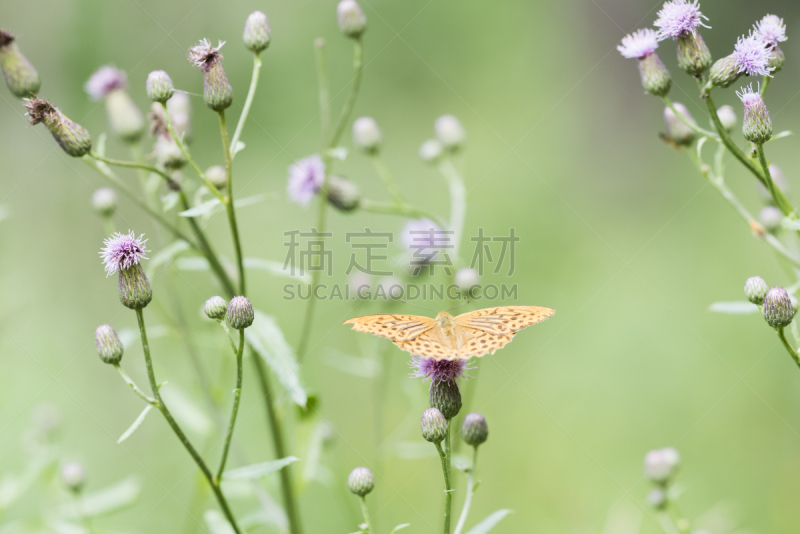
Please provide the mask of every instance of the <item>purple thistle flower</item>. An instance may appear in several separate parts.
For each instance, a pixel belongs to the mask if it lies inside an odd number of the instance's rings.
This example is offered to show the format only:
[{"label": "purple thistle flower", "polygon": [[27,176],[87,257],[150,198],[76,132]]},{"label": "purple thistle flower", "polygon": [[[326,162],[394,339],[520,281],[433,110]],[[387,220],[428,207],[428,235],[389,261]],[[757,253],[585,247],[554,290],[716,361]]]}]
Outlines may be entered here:
[{"label": "purple thistle flower", "polygon": [[768,76],[772,69],[768,65],[770,57],[770,53],[764,41],[760,37],[758,33],[752,33],[746,37],[740,37],[737,42],[733,55],[738,73],[745,73],[750,76]]},{"label": "purple thistle flower", "polygon": [[292,201],[302,206],[308,206],[316,193],[321,189],[325,179],[325,173],[326,167],[320,156],[315,154],[299,161],[289,167],[289,178],[287,188],[287,192]]},{"label": "purple thistle flower", "polygon": [[742,87],[741,90],[736,92],[736,94],[740,99],[745,108],[750,108],[761,105],[763,102],[762,98],[760,94],[760,87],[754,91],[751,84],[746,87]]},{"label": "purple thistle flower", "polygon": [[408,364],[413,370],[410,376],[426,380],[430,379],[433,384],[438,384],[444,382],[450,382],[455,383],[457,379],[469,377],[465,372],[476,367],[469,362],[461,359],[446,360],[446,359],[437,360],[416,355],[412,355],[412,359]]},{"label": "purple thistle flower", "polygon": [[622,39],[621,44],[617,48],[623,57],[641,59],[653,53],[658,46],[658,38],[655,30],[649,29],[641,29],[627,35]]},{"label": "purple thistle flower", "polygon": [[664,40],[668,38],[676,39],[682,35],[690,34],[695,35],[697,26],[709,27],[702,23],[702,19],[708,19],[700,12],[698,0],[694,0],[690,2],[687,0],[672,0],[665,3],[662,8],[658,13],[658,18],[653,25],[659,28],[658,35],[659,40]]},{"label": "purple thistle flower", "polygon": [[754,29],[762,41],[769,47],[775,47],[780,42],[787,41],[786,32],[786,27],[782,19],[775,15],[767,14],[759,22],[754,25]]},{"label": "purple thistle flower", "polygon": [[84,88],[92,100],[97,101],[101,100],[114,90],[119,89],[124,89],[126,86],[127,75],[124,71],[111,66],[103,66],[98,69],[89,79],[85,84]]},{"label": "purple thistle flower", "polygon": [[104,241],[105,247],[101,250],[100,254],[105,265],[105,270],[108,276],[118,271],[123,271],[128,269],[135,265],[139,264],[142,259],[147,259],[146,254],[148,251],[145,246],[147,240],[143,239],[143,234],[137,238],[132,230],[128,234],[116,233]]}]

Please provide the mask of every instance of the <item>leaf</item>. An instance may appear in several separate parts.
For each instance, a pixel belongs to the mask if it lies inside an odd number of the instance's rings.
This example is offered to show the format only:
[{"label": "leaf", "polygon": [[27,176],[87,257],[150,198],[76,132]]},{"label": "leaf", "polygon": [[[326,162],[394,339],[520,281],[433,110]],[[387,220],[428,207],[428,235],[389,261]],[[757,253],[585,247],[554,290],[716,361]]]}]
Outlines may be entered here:
[{"label": "leaf", "polygon": [[[196,217],[204,215],[208,215],[225,210],[220,200],[215,197],[211,199],[182,212],[179,212],[178,215],[184,217]],[[273,193],[263,193],[247,197],[234,200],[234,208],[241,208],[262,202],[277,195]]]},{"label": "leaf", "polygon": [[226,471],[223,475],[224,480],[255,480],[280,470],[286,466],[299,460],[299,458],[292,456],[277,460],[264,462],[250,465]]},{"label": "leaf", "polygon": [[180,240],[176,240],[161,250],[153,253],[149,262],[148,261],[147,275],[152,278],[153,275],[159,267],[170,263],[183,252],[189,249],[189,245],[186,241]]},{"label": "leaf", "polygon": [[196,217],[210,213],[214,208],[221,205],[221,201],[215,197],[211,199],[195,206],[189,209],[178,213],[179,216],[186,217]]},{"label": "leaf", "polygon": [[789,130],[786,130],[772,136],[768,141],[772,141],[783,138],[793,135],[793,132]]},{"label": "leaf", "polygon": [[94,144],[94,152],[101,157],[105,157],[106,147],[107,134],[104,132],[99,135],[97,140]]},{"label": "leaf", "polygon": [[201,435],[206,436],[210,431],[212,427],[212,423],[208,416],[196,406],[195,402],[179,389],[171,384],[170,387],[165,387],[161,388],[161,395],[175,418],[181,425]]},{"label": "leaf", "polygon": [[728,314],[750,314],[759,312],[758,306],[748,301],[735,301],[731,302],[718,302],[714,303],[709,306],[709,311]]},{"label": "leaf", "polygon": [[477,525],[467,532],[467,534],[486,534],[504,518],[513,511],[509,509],[501,509],[491,514]]},{"label": "leaf", "polygon": [[135,432],[142,423],[149,412],[153,406],[148,404],[136,419],[131,425],[120,437],[117,442],[118,445],[123,442]]},{"label": "leaf", "polygon": [[232,147],[231,151],[231,155],[232,157],[239,153],[241,151],[246,147],[245,143],[241,141],[237,141],[234,147]]},{"label": "leaf", "polygon": [[407,527],[411,526],[410,522],[405,524],[401,524],[396,526],[390,533],[390,534],[394,534],[398,531]]},{"label": "leaf", "polygon": [[62,507],[62,513],[68,518],[77,518],[81,515],[92,517],[110,513],[131,505],[137,498],[141,490],[141,483],[132,476],[104,489],[81,497],[78,503],[70,503]]},{"label": "leaf", "polygon": [[212,534],[236,534],[233,528],[227,520],[222,514],[222,513],[216,510],[207,510],[204,514],[204,519]]},{"label": "leaf", "polygon": [[244,258],[243,263],[245,268],[263,270],[277,276],[285,277],[299,280],[306,283],[311,283],[311,276],[300,269],[296,269],[296,274],[292,274],[290,270],[284,269],[284,265],[280,262],[258,258]]},{"label": "leaf", "polygon": [[274,318],[258,310],[255,310],[255,318],[252,326],[245,330],[245,336],[248,342],[258,355],[263,358],[270,368],[274,371],[282,385],[298,405],[305,407],[308,396],[300,382],[298,371],[299,367],[292,349],[286,341]]},{"label": "leaf", "polygon": [[377,360],[369,358],[364,358],[353,356],[336,350],[332,350],[324,355],[324,362],[331,367],[352,375],[367,378],[373,378],[379,374],[381,366]]}]

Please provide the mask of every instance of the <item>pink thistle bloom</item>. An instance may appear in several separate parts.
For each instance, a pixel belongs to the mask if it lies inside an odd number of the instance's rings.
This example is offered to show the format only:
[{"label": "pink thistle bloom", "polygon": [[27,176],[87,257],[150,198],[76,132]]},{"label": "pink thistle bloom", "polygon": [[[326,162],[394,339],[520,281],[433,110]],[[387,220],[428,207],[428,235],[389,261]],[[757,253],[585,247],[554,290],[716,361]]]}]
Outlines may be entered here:
[{"label": "pink thistle bloom", "polygon": [[762,98],[760,94],[760,89],[753,90],[752,84],[746,87],[742,87],[741,90],[736,92],[736,94],[740,99],[742,103],[746,108],[761,105],[763,102]]},{"label": "pink thistle bloom", "polygon": [[96,71],[85,84],[84,88],[92,100],[97,101],[101,100],[114,90],[119,89],[124,89],[126,86],[127,75],[124,71],[111,66],[103,66]]},{"label": "pink thistle bloom", "polygon": [[754,25],[754,29],[764,43],[768,46],[774,48],[780,42],[787,41],[786,32],[786,27],[782,19],[775,15],[768,14],[762,18],[759,22]]},{"label": "pink thistle bloom", "polygon": [[108,276],[116,272],[126,270],[140,263],[142,259],[147,259],[146,253],[149,251],[144,247],[147,240],[143,238],[143,234],[137,238],[132,230],[128,234],[116,233],[104,241],[105,246],[100,253]]},{"label": "pink thistle bloom", "polygon": [[287,192],[292,201],[304,207],[308,206],[316,193],[322,188],[325,178],[326,166],[319,155],[312,155],[297,162],[289,167],[289,178],[287,188]]},{"label": "pink thistle bloom", "polygon": [[771,54],[766,44],[757,33],[752,33],[745,38],[741,36],[737,42],[733,54],[737,71],[752,76],[768,76],[772,69],[768,65]]},{"label": "pink thistle bloom", "polygon": [[624,37],[617,49],[623,57],[641,59],[653,53],[658,46],[658,39],[655,31],[649,28],[638,30]]},{"label": "pink thistle bloom", "polygon": [[707,18],[700,12],[698,0],[694,0],[690,2],[687,0],[672,0],[665,3],[662,8],[658,13],[658,18],[653,25],[659,28],[658,35],[659,40],[664,40],[668,38],[676,39],[682,35],[690,34],[695,35],[697,26],[707,27],[702,21]]},{"label": "pink thistle bloom", "polygon": [[454,382],[459,379],[468,377],[465,371],[476,368],[467,361],[460,359],[447,360],[445,359],[438,360],[415,355],[412,355],[412,359],[408,364],[413,370],[410,376],[426,380],[430,379],[432,383],[450,382]]}]

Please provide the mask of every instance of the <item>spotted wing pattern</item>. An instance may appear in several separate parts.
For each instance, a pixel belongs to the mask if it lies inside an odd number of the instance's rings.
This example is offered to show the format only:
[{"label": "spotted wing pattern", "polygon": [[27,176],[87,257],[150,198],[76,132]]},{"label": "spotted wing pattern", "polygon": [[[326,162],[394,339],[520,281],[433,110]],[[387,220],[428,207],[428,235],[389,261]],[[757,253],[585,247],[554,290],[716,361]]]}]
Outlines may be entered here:
[{"label": "spotted wing pattern", "polygon": [[457,316],[455,322],[461,336],[465,341],[459,349],[458,358],[467,359],[474,357],[480,357],[486,354],[492,354],[510,342],[519,330],[545,320],[556,312],[551,308],[531,306],[508,306],[478,310]]},{"label": "spotted wing pattern", "polygon": [[443,336],[439,328],[432,328],[413,339],[405,342],[395,341],[394,344],[403,350],[415,355],[438,360],[443,359],[451,360],[459,357],[459,353],[458,349],[453,343]]},{"label": "spotted wing pattern", "polygon": [[408,342],[415,339],[435,327],[435,321],[427,317],[397,314],[379,314],[359,317],[347,320],[344,324],[352,324],[354,330],[388,338],[397,344]]}]

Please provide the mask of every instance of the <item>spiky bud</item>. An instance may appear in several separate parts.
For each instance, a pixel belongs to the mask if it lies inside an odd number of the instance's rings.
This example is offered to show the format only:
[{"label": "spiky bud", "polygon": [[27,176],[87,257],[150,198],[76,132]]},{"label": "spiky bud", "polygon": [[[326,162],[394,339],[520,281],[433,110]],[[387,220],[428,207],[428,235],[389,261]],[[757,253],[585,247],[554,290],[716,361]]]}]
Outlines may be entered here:
[{"label": "spiky bud", "polygon": [[259,53],[264,50],[269,46],[271,36],[271,32],[267,16],[263,13],[259,11],[255,11],[249,15],[246,21],[244,30],[243,39],[246,47],[253,53]]},{"label": "spiky bud", "polygon": [[124,352],[124,348],[115,330],[109,324],[104,324],[97,328],[95,334],[95,342],[97,351],[102,361],[108,364],[117,364],[121,361]]},{"label": "spiky bud", "polygon": [[[677,116],[669,106],[664,109],[664,118],[666,129],[666,134],[668,138],[678,145],[683,146],[691,145],[695,138],[695,132]],[[676,111],[682,115],[686,120],[693,124],[697,124],[686,107],[678,101],[673,104]]]},{"label": "spiky bud", "polygon": [[421,418],[421,430],[423,438],[429,442],[434,443],[439,443],[444,440],[447,434],[447,421],[441,411],[436,408],[429,408],[424,411]]},{"label": "spiky bud", "polygon": [[218,52],[225,42],[220,42],[217,47],[212,47],[207,39],[202,39],[200,43],[190,49],[189,60],[202,71],[204,83],[204,100],[207,106],[213,110],[219,112],[228,108],[233,100],[233,90],[222,65],[223,56]]},{"label": "spiky bud", "polygon": [[370,493],[374,487],[374,478],[371,470],[365,467],[357,467],[351,471],[348,477],[348,486],[351,492],[358,496],[363,497]]},{"label": "spiky bud", "polygon": [[64,465],[61,470],[61,479],[65,486],[70,490],[77,493],[81,491],[86,481],[85,471],[82,465],[76,462],[71,462]]},{"label": "spiky bud", "polygon": [[711,65],[712,61],[712,57],[708,48],[699,32],[687,32],[678,37],[677,42],[677,48],[678,64],[680,68],[691,75],[695,76],[699,75]]},{"label": "spiky bud", "polygon": [[216,165],[208,168],[205,173],[205,176],[216,188],[221,190],[225,188],[227,184],[227,172],[224,166]]},{"label": "spiky bud", "polygon": [[758,219],[760,223],[764,226],[767,231],[774,233],[781,229],[783,218],[783,214],[780,209],[774,206],[766,206],[759,212]]},{"label": "spiky bud", "polygon": [[462,147],[466,139],[466,132],[462,124],[456,116],[452,115],[441,115],[435,122],[434,127],[437,138],[442,144],[445,149],[452,151],[456,151]]},{"label": "spiky bud", "polygon": [[243,296],[235,296],[230,302],[227,307],[226,320],[229,325],[235,329],[244,329],[252,325],[254,318],[254,310],[250,300]]},{"label": "spiky bud", "polygon": [[149,99],[155,102],[161,103],[165,103],[173,96],[175,91],[173,82],[167,72],[160,70],[150,72],[146,81],[146,92]]},{"label": "spiky bud", "polygon": [[328,201],[337,208],[343,212],[352,211],[358,207],[361,197],[360,190],[356,184],[340,176],[333,175],[328,178]]},{"label": "spiky bud", "polygon": [[673,448],[670,447],[661,449],[649,451],[645,456],[644,461],[644,472],[647,477],[654,482],[661,484],[666,482],[673,477],[677,470],[680,463],[680,454]]},{"label": "spiky bud", "polygon": [[752,90],[752,86],[740,90],[737,94],[742,102],[744,107],[743,135],[749,141],[756,144],[762,144],[769,140],[772,136],[773,130],[771,119],[768,111],[759,92]]},{"label": "spiky bud", "polygon": [[770,68],[773,75],[778,72],[782,69],[785,63],[785,56],[781,48],[776,44],[772,50],[770,51],[770,55],[768,63],[768,68]]},{"label": "spiky bud", "polygon": [[462,268],[457,271],[454,278],[455,283],[461,291],[468,292],[480,283],[480,275],[474,268]]},{"label": "spiky bud", "polygon": [[[725,105],[718,108],[717,115],[724,129],[730,134],[737,125],[737,116],[732,106]],[[713,127],[713,121],[712,124]]]},{"label": "spiky bud", "polygon": [[436,139],[429,139],[422,143],[419,149],[419,157],[424,161],[433,164],[437,162],[442,155],[444,149],[441,143]]},{"label": "spiky bud", "polygon": [[781,287],[773,287],[767,292],[763,302],[763,313],[766,321],[772,328],[782,328],[788,326],[792,321],[794,314],[794,309],[791,300],[787,291]]},{"label": "spiky bud", "polygon": [[671,86],[671,77],[669,72],[657,53],[651,53],[637,61],[641,82],[643,87],[647,93],[657,96],[665,96],[669,93]]},{"label": "spiky bud", "polygon": [[0,30],[0,66],[7,86],[14,95],[20,98],[33,96],[39,91],[41,84],[37,71],[20,50],[13,35],[8,32]]},{"label": "spiky bud", "polygon": [[447,419],[451,419],[457,415],[460,410],[462,404],[461,395],[457,384],[455,380],[443,380],[441,381],[432,381],[430,389],[430,406],[439,410]]},{"label": "spiky bud", "polygon": [[148,279],[141,265],[138,263],[128,268],[119,270],[118,287],[119,297],[122,304],[130,309],[138,310],[142,309],[148,305],[152,299],[152,290]]},{"label": "spiky bud", "polygon": [[90,135],[84,127],[72,121],[48,102],[35,97],[23,100],[31,124],[44,123],[61,148],[69,155],[75,157],[82,157],[91,151],[92,144]]},{"label": "spiky bud", "polygon": [[206,301],[204,305],[204,313],[209,319],[216,320],[221,320],[225,318],[228,306],[227,300],[219,296],[213,296]]},{"label": "spiky bud", "polygon": [[488,428],[486,420],[480,413],[469,413],[464,419],[462,426],[462,438],[464,442],[471,446],[476,447],[484,443],[488,437]]},{"label": "spiky bud", "polygon": [[720,87],[727,88],[743,74],[739,68],[737,58],[732,54],[716,61],[712,66],[710,70],[709,77],[710,82],[715,86]]},{"label": "spiky bud", "polygon": [[758,305],[762,305],[769,289],[767,284],[760,276],[755,276],[747,279],[744,288],[744,292],[748,300],[752,303]]},{"label": "spiky bud", "polygon": [[366,29],[367,21],[365,14],[359,4],[354,0],[341,0],[337,6],[337,17],[340,30],[348,37],[358,40]]},{"label": "spiky bud", "polygon": [[102,217],[107,218],[113,215],[117,206],[117,196],[115,191],[110,188],[100,188],[93,193],[92,198],[92,208]]},{"label": "spiky bud", "polygon": [[376,121],[371,117],[360,117],[353,122],[352,132],[353,144],[368,154],[375,154],[379,151],[382,141],[382,135],[379,127]]}]

